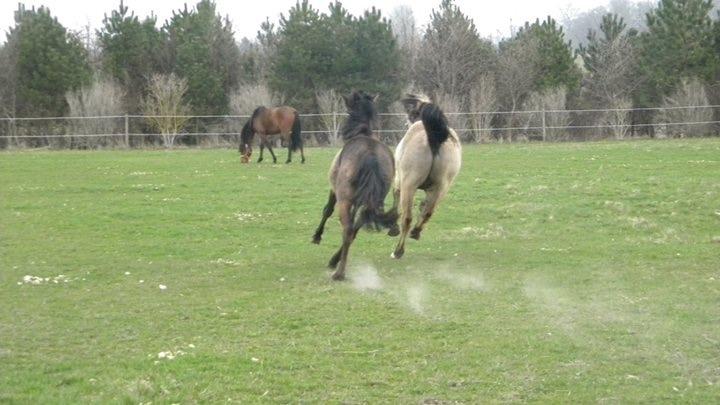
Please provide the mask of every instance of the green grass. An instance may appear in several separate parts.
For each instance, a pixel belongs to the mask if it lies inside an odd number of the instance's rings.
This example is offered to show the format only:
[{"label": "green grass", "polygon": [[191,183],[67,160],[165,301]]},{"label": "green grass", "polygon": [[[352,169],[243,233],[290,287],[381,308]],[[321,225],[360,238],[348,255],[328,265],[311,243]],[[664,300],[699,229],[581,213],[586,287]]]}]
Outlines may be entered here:
[{"label": "green grass", "polygon": [[[409,403],[542,401],[547,402],[719,402],[720,394],[720,139],[707,140],[536,145],[465,146],[462,173],[419,241],[409,241],[402,261],[389,258],[396,241],[383,234],[361,233],[350,251],[349,282],[332,283],[325,265],[340,242],[337,218],[329,222],[322,246],[309,244],[326,199],[327,170],[335,150],[310,149],[306,165],[240,165],[238,153],[230,150],[129,151],[72,152],[28,151],[0,153],[0,403],[154,402],[290,402]],[[25,275],[54,277],[63,274],[70,282],[19,285]],[[359,291],[358,284],[376,271],[382,282],[380,289]],[[157,359],[160,351],[185,351],[173,360]]]}]

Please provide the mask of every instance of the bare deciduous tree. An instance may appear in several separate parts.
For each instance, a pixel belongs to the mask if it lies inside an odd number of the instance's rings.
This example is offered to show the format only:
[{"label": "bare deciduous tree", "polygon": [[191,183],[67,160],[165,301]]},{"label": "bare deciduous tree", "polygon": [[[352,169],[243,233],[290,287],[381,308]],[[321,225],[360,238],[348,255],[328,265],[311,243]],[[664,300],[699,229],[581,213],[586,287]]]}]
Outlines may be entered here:
[{"label": "bare deciduous tree", "polygon": [[469,123],[473,131],[473,138],[476,143],[480,143],[490,139],[492,134],[490,132],[493,115],[491,112],[495,111],[497,107],[497,96],[494,78],[489,75],[483,75],[480,79],[475,87],[471,90],[470,97],[470,108],[472,112],[477,113],[471,116]]},{"label": "bare deciduous tree", "polygon": [[341,96],[333,89],[316,92],[316,99],[321,115],[321,123],[328,134],[328,138],[331,144],[335,146],[339,145],[339,131],[344,111]]},{"label": "bare deciduous tree", "polygon": [[[409,124],[407,116],[407,111],[400,101],[394,101],[389,107],[389,113],[393,114],[388,121],[387,129],[393,130],[399,132],[387,133],[385,136],[385,142],[390,143],[398,143],[402,138],[409,127]],[[404,94],[416,94],[410,92]]]},{"label": "bare deciduous tree", "polygon": [[601,45],[598,49],[597,58],[584,89],[589,92],[589,96],[596,105],[608,105],[614,100],[628,98],[639,85],[640,81],[635,74],[636,58],[632,56],[632,48],[629,36],[623,35]]},{"label": "bare deciduous tree", "polygon": [[241,84],[230,96],[230,111],[235,115],[251,115],[255,109],[260,106],[275,106],[282,103],[282,97],[272,93],[268,86],[263,83],[258,83],[254,84]]},{"label": "bare deciduous tree", "polygon": [[[508,43],[500,49],[496,79],[498,98],[504,109],[514,113],[524,102],[532,90],[538,74],[536,60],[538,56],[538,44],[533,38],[525,37],[520,40],[515,40]],[[504,125],[509,128],[520,126],[523,119],[516,114],[505,115]],[[504,135],[506,141],[512,141],[513,130],[507,130]]]},{"label": "bare deciduous tree", "polygon": [[[566,106],[567,92],[565,88],[561,87],[560,88],[550,89],[540,92],[535,92],[531,93],[524,105],[524,110],[533,112],[525,115],[525,122],[526,134],[537,134],[542,136],[543,140],[553,141],[569,139],[567,127],[569,124],[569,114],[565,112]],[[538,129],[529,130],[530,127]]]},{"label": "bare deciduous tree", "polygon": [[630,112],[629,110],[632,106],[632,101],[628,98],[619,98],[611,101],[606,107],[612,110],[602,112],[600,118],[600,124],[608,128],[614,137],[619,140],[624,139],[630,131]]},{"label": "bare deciduous tree", "polygon": [[[675,92],[670,96],[664,98],[663,106],[664,110],[657,114],[656,120],[660,128],[655,132],[662,136],[682,137],[701,136],[708,135],[711,131],[711,125],[706,122],[713,121],[713,111],[709,108],[676,108],[683,107],[708,106],[708,100],[706,91],[702,83],[696,79],[685,79]],[[672,123],[689,123],[682,125],[667,125]]]},{"label": "bare deciduous tree", "polygon": [[480,38],[472,19],[463,14],[459,8],[450,0],[442,0],[439,10],[433,12],[431,21],[423,37],[417,63],[417,84],[433,97],[451,94],[458,101],[463,110],[467,107],[470,91],[476,84],[481,75],[490,71],[494,68],[496,55],[494,47],[490,41]]},{"label": "bare deciduous tree", "polygon": [[403,5],[395,8],[390,17],[393,32],[397,41],[403,60],[402,70],[404,73],[404,78],[407,83],[413,83],[415,80],[416,70],[416,66],[419,54],[420,46],[422,39],[418,29],[414,15],[411,7]]},{"label": "bare deciduous tree", "polygon": [[143,102],[142,109],[150,126],[159,132],[162,137],[164,144],[167,148],[171,148],[174,144],[176,137],[185,125],[188,119],[186,116],[190,109],[184,100],[184,96],[188,89],[187,81],[172,74],[168,75],[155,74],[151,77],[148,87],[148,93]]},{"label": "bare deciduous tree", "polygon": [[[566,37],[570,40],[577,46],[587,44],[588,40],[586,35],[589,29],[595,29],[600,23],[603,16],[609,13],[613,13],[619,15],[627,24],[629,29],[633,29],[641,32],[646,30],[646,16],[649,11],[656,7],[656,1],[611,0],[608,5],[598,7],[585,11],[580,11],[571,7],[563,12],[562,24],[566,33]],[[713,11],[712,15],[716,15]]]},{"label": "bare deciduous tree", "polygon": [[115,136],[101,137],[95,136],[89,137],[80,135],[96,135],[111,134],[116,135],[120,134],[123,126],[121,118],[97,118],[102,117],[118,116],[124,113],[123,101],[124,93],[120,85],[113,80],[99,77],[95,77],[92,83],[76,91],[68,92],[65,97],[69,107],[69,116],[74,117],[86,117],[82,119],[70,119],[71,148],[90,148],[108,146],[123,146],[128,147],[124,137]]},{"label": "bare deciduous tree", "polygon": [[631,107],[632,93],[642,84],[641,75],[637,75],[637,57],[634,49],[632,36],[628,32],[626,23],[622,18],[614,14],[603,15],[599,33],[593,29],[589,30],[587,46],[581,46],[580,51],[583,61],[588,72],[582,86],[583,99],[587,101],[592,108],[613,110],[594,113],[585,113],[586,121],[593,121],[600,126],[598,132],[604,135],[609,131],[617,139],[623,139],[629,132],[630,112],[625,110]]},{"label": "bare deciduous tree", "polygon": [[463,103],[458,95],[444,92],[439,92],[435,97],[433,101],[440,107],[447,117],[450,127],[454,129],[462,139],[465,139],[468,119],[468,115],[464,114]]}]

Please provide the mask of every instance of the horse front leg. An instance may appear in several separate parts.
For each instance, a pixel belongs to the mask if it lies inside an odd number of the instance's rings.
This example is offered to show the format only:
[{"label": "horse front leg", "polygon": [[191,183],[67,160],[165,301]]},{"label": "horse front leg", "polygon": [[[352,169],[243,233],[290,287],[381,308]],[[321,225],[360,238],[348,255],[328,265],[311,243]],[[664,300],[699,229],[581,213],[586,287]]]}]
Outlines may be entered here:
[{"label": "horse front leg", "polygon": [[264,143],[262,140],[258,143],[260,143],[260,150],[259,159],[258,157],[257,163],[261,163],[263,161]]},{"label": "horse front leg", "polygon": [[327,220],[333,213],[335,205],[337,201],[335,193],[331,189],[327,204],[324,208],[322,217],[319,225],[314,234],[312,243],[316,244],[320,244],[324,230],[324,227]]},{"label": "horse front leg", "polygon": [[[287,159],[285,163],[287,164],[291,163],[292,147],[290,144],[288,147],[288,155]],[[288,143],[290,143],[289,140]]]},{"label": "horse front leg", "polygon": [[271,155],[273,159],[273,163],[277,163],[277,159],[272,148],[270,140],[266,141],[266,146]]}]

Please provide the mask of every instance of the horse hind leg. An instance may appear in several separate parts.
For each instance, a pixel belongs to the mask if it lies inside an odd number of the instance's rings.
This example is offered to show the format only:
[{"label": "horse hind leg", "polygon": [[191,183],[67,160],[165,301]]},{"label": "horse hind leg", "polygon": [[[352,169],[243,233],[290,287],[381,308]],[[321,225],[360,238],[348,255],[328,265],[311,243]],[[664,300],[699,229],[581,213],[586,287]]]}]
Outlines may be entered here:
[{"label": "horse hind leg", "polygon": [[[393,191],[393,204],[391,209],[393,210],[397,210],[398,208],[398,204],[399,200],[400,192],[398,188],[394,188]],[[388,236],[394,237],[399,235],[400,234],[400,230],[397,222],[395,222],[390,228],[388,231]]]},{"label": "horse hind leg", "polygon": [[314,234],[312,243],[316,244],[320,244],[324,230],[324,227],[327,220],[333,213],[335,205],[337,201],[334,191],[330,191],[328,201],[323,211],[323,215],[320,223]]},{"label": "horse hind leg", "polygon": [[[336,269],[341,258],[343,248],[341,244],[341,246],[331,258],[327,266],[331,269]],[[362,222],[360,218],[356,218],[353,228],[353,241],[357,235],[357,234],[362,227]],[[352,218],[356,217],[356,211],[352,211],[350,215]]]},{"label": "horse hind leg", "polygon": [[414,187],[407,187],[400,190],[400,228],[400,238],[394,252],[392,253],[391,257],[399,259],[404,255],[404,248],[407,236],[409,232],[412,221],[412,212],[415,189]]},{"label": "horse hind leg", "polygon": [[432,188],[426,191],[426,197],[422,204],[421,213],[417,223],[411,232],[410,236],[412,239],[419,240],[423,229],[432,216],[437,205],[447,192],[447,187],[439,187],[435,188]]},{"label": "horse hind leg", "polygon": [[331,263],[338,257],[337,269],[332,276],[333,279],[339,281],[345,279],[345,273],[350,246],[355,238],[359,229],[354,222],[354,216],[355,212],[351,213],[350,202],[343,202],[339,208],[339,213],[340,219],[343,229],[343,242],[339,252],[331,259]]}]

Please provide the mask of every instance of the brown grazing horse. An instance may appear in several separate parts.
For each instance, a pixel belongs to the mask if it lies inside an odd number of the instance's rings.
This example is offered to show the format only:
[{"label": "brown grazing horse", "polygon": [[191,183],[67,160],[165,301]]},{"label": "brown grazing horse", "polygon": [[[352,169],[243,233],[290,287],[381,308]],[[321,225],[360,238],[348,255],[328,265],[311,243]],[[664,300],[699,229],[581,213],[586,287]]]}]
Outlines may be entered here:
[{"label": "brown grazing horse", "polygon": [[288,145],[288,157],[286,163],[290,163],[292,152],[299,149],[301,154],[301,163],[305,162],[301,133],[301,125],[298,112],[294,108],[285,106],[273,108],[264,107],[260,106],[254,111],[251,117],[241,130],[240,145],[239,150],[242,155],[241,160],[242,163],[248,163],[252,152],[252,142],[255,134],[260,135],[260,155],[257,163],[262,162],[264,148],[267,147],[273,159],[274,164],[278,162],[273,151],[271,143],[278,134]]},{"label": "brown grazing horse", "polygon": [[408,120],[412,123],[405,135],[396,148],[395,155],[397,170],[394,188],[394,208],[400,207],[400,230],[393,228],[388,233],[392,236],[401,235],[392,257],[401,258],[404,253],[404,246],[412,221],[412,211],[415,192],[420,189],[425,191],[426,196],[421,205],[421,213],[417,223],[410,234],[412,239],[419,239],[424,226],[428,221],[439,203],[448,191],[460,169],[461,163],[461,144],[459,138],[453,129],[449,128],[447,119],[441,109],[426,98],[410,95],[402,101],[408,115]]},{"label": "brown grazing horse", "polygon": [[343,239],[341,247],[330,260],[329,267],[336,270],[332,277],[336,280],[344,280],[349,248],[361,227],[377,230],[396,226],[397,216],[396,211],[383,212],[384,200],[392,184],[395,171],[394,160],[391,150],[379,140],[373,130],[377,120],[377,114],[374,104],[375,98],[361,92],[354,92],[349,96],[343,96],[349,115],[342,129],[342,135],[345,142],[343,148],[336,156],[331,166],[330,173],[331,190],[327,204],[324,209],[322,218],[313,238],[313,243],[319,244],[324,230],[324,225],[337,206],[343,231]]}]

